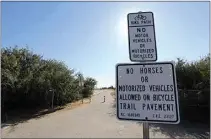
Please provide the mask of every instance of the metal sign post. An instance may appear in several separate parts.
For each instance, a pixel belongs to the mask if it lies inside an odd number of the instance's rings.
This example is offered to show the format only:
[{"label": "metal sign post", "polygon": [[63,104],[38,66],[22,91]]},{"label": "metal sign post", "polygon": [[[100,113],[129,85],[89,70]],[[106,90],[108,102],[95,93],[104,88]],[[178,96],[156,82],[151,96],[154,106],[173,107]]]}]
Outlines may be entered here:
[{"label": "metal sign post", "polygon": [[143,139],[149,139],[149,123],[147,122],[143,122]]}]

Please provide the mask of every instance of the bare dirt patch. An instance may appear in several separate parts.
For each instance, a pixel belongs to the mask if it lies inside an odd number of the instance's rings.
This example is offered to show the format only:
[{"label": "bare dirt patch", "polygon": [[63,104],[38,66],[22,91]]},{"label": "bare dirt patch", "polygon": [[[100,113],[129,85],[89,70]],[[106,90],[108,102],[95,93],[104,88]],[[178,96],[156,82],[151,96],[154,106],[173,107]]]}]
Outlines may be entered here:
[{"label": "bare dirt patch", "polygon": [[112,90],[111,94],[110,92],[111,96],[113,96],[115,99],[116,94],[115,90]]}]

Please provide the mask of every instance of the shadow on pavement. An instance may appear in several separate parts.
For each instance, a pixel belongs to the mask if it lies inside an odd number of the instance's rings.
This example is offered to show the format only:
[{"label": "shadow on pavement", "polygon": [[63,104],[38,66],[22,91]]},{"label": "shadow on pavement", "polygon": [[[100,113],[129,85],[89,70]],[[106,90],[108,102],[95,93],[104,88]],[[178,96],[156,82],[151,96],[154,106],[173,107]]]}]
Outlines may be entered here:
[{"label": "shadow on pavement", "polygon": [[150,124],[150,128],[151,128],[153,132],[160,132],[164,134],[173,138],[191,138],[204,139],[208,139],[210,134],[210,129],[209,125],[193,123],[191,123],[187,121],[182,121],[181,123],[177,125],[163,124]]},{"label": "shadow on pavement", "polygon": [[8,126],[12,126],[10,125],[14,126],[18,124],[18,123],[22,123],[27,121],[33,118],[37,119],[42,117],[46,115],[47,114],[49,114],[57,111],[63,109],[63,107],[59,107],[52,110],[52,109],[39,110],[41,109],[33,110],[22,110],[14,111],[9,113],[9,117],[7,121],[6,122],[1,124],[1,128],[7,127]]},{"label": "shadow on pavement", "polygon": [[2,122],[1,127],[2,128],[6,127],[7,126],[14,126],[20,123],[23,123],[31,119],[38,119],[45,116],[45,115],[50,114],[55,112],[66,108],[67,110],[75,108],[81,105],[90,103],[90,99],[84,99],[82,104],[81,100],[80,100],[76,102],[70,103],[66,105],[62,106],[58,106],[53,109],[39,109],[41,108],[35,109],[21,109],[13,111],[8,112],[8,116],[9,115],[6,122]]}]

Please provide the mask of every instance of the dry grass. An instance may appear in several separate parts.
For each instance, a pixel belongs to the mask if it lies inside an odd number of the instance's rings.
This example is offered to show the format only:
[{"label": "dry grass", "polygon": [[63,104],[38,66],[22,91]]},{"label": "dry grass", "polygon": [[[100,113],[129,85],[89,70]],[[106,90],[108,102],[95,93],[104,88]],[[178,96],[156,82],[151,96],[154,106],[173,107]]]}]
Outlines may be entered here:
[{"label": "dry grass", "polygon": [[68,110],[66,109],[70,110],[68,109],[73,109],[83,105],[91,103],[89,102],[91,101],[87,98],[88,99],[84,99],[82,104],[82,100],[81,100],[71,103],[68,104],[62,107],[64,108],[60,110]]},{"label": "dry grass", "polygon": [[111,92],[111,95],[114,96],[115,96],[115,92]]}]

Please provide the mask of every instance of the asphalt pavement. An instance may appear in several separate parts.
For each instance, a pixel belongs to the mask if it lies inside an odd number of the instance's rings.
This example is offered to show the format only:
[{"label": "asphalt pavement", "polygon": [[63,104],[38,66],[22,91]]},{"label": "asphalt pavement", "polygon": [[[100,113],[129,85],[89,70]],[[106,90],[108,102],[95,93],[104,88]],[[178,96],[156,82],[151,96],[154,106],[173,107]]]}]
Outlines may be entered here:
[{"label": "asphalt pavement", "polygon": [[[121,121],[116,118],[115,112],[115,108],[113,108],[114,99],[111,95],[111,90],[96,90],[92,99],[91,103],[82,105],[76,108],[72,109],[63,110],[52,113],[38,119],[32,119],[25,122],[17,124],[17,125],[2,129],[2,138],[141,138],[143,137],[142,133],[143,129],[141,124],[137,122],[125,121]],[[170,137],[158,132],[152,132],[150,129],[150,138],[168,138]],[[105,103],[103,101],[105,95]]]}]

